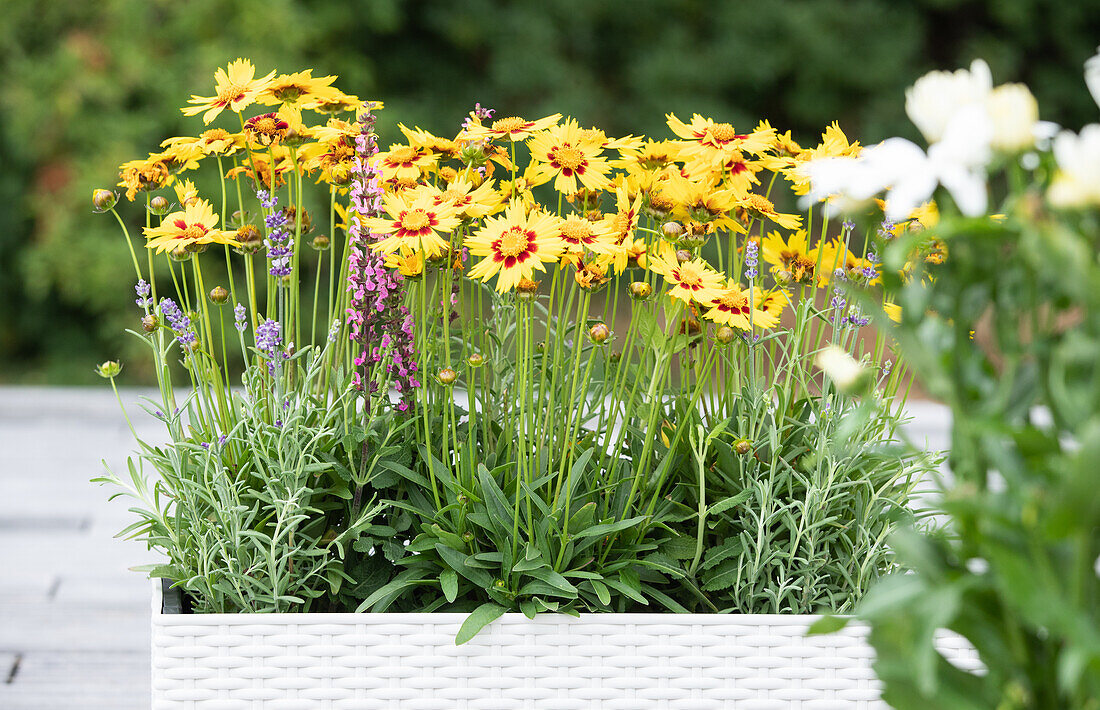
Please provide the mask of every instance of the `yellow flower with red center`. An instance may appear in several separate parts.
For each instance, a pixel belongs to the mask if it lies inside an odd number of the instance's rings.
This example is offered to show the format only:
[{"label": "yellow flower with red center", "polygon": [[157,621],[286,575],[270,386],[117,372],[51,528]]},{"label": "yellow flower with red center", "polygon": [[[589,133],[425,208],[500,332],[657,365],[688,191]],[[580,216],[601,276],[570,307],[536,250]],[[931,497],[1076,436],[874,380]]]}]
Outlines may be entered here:
[{"label": "yellow flower with red center", "polygon": [[495,213],[500,210],[503,204],[503,197],[495,190],[491,181],[485,182],[475,188],[473,183],[461,177],[457,178],[442,190],[426,185],[415,188],[420,192],[429,196],[433,205],[450,207],[461,219],[477,219]]},{"label": "yellow flower with red center", "polygon": [[244,127],[244,134],[252,141],[264,147],[280,142],[290,127],[288,122],[275,113],[268,113],[255,116],[247,120]]},{"label": "yellow flower with red center", "polygon": [[602,221],[595,222],[579,215],[570,215],[559,222],[559,235],[565,244],[565,253],[563,257],[563,265],[568,264],[576,265],[588,252],[595,254],[611,257],[622,251],[622,247],[617,244],[610,228]]},{"label": "yellow flower with red center", "polygon": [[722,290],[713,298],[702,304],[709,307],[704,316],[713,322],[746,331],[763,326],[763,321],[770,321],[766,313],[760,309],[759,294],[749,289],[742,288],[737,281],[731,279],[726,281]]},{"label": "yellow flower with red center", "polygon": [[186,208],[191,203],[198,200],[198,192],[192,180],[176,181],[173,188],[180,205]]},{"label": "yellow flower with red center", "polygon": [[200,97],[193,94],[188,103],[195,105],[180,109],[186,115],[191,116],[203,113],[204,124],[210,124],[225,108],[238,113],[253,103],[274,77],[274,71],[260,79],[255,79],[255,69],[250,61],[240,58],[229,64],[226,70],[218,69],[215,74],[215,97]]},{"label": "yellow flower with red center", "polygon": [[629,170],[640,169],[647,171],[654,171],[664,169],[679,160],[682,149],[682,142],[668,140],[660,141],[645,140],[638,146],[627,146],[619,149],[620,158],[610,161],[613,167]]},{"label": "yellow flower with red center", "polygon": [[437,163],[438,156],[424,148],[397,144],[393,144],[388,151],[380,153],[375,157],[380,163],[383,176],[386,180],[395,179],[407,179],[418,180],[422,171],[429,169]]},{"label": "yellow flower with red center", "polygon": [[376,100],[365,101],[356,96],[346,94],[336,89],[332,95],[328,96],[310,97],[300,101],[300,108],[313,110],[320,113],[332,115],[350,111],[367,110],[376,111],[384,108],[384,103]]},{"label": "yellow flower with red center", "polygon": [[254,153],[249,160],[243,161],[242,165],[227,170],[226,175],[227,179],[235,179],[240,175],[245,175],[249,178],[255,180],[253,165],[259,174],[259,181],[266,189],[270,190],[285,185],[285,174],[293,170],[293,164],[289,157],[289,152],[285,147],[275,146],[275,156],[276,160],[274,174],[267,158]]},{"label": "yellow flower with red center", "polygon": [[650,269],[663,276],[669,288],[668,295],[688,303],[695,302],[706,305],[723,293],[723,276],[715,271],[702,259],[697,257],[682,262],[673,254],[660,254],[650,258]]},{"label": "yellow flower with red center", "polygon": [[624,186],[616,188],[616,212],[605,216],[600,222],[602,227],[608,231],[615,244],[625,248],[613,251],[614,268],[620,272],[627,267],[630,256],[629,248],[634,242],[634,233],[638,226],[643,200],[642,193],[636,194],[632,200]]},{"label": "yellow flower with red center", "polygon": [[762,126],[749,133],[743,134],[737,132],[730,123],[718,123],[709,118],[705,118],[698,114],[694,114],[690,124],[685,124],[673,114],[666,114],[667,124],[676,135],[694,143],[685,146],[685,150],[693,154],[717,151],[739,150],[759,155],[775,144],[775,131],[769,126]]},{"label": "yellow flower with red center", "polygon": [[772,272],[779,278],[797,283],[808,282],[812,280],[817,264],[817,250],[809,248],[805,230],[797,230],[786,239],[777,231],[772,231],[762,242],[762,255],[765,261],[773,266]]},{"label": "yellow flower with red center", "polygon": [[370,247],[387,255],[403,249],[408,253],[422,253],[430,259],[440,256],[449,249],[449,243],[439,235],[451,232],[460,222],[452,207],[433,205],[429,196],[411,191],[404,196],[388,194],[383,196],[382,201],[389,216],[385,218],[368,218],[363,221],[373,233],[389,235],[384,239],[374,244]]},{"label": "yellow flower with red center", "polygon": [[483,258],[469,270],[469,276],[487,282],[492,276],[497,276],[496,290],[502,293],[515,288],[521,279],[532,279],[535,270],[545,271],[544,263],[556,262],[564,249],[565,243],[558,234],[559,218],[539,210],[534,210],[527,214],[521,204],[512,203],[502,216],[487,218],[485,226],[464,241],[471,254]]},{"label": "yellow flower with red center", "polygon": [[598,156],[603,150],[598,143],[587,142],[582,139],[581,130],[576,122],[570,119],[566,123],[552,127],[528,141],[535,177],[547,180],[554,176],[554,188],[559,192],[570,195],[578,191],[578,184],[589,190],[601,190],[608,185],[607,173],[612,169],[606,159]]},{"label": "yellow flower with red center", "polygon": [[401,123],[397,126],[406,137],[410,145],[417,148],[423,148],[433,153],[451,158],[458,158],[460,151],[458,143],[454,140],[437,136],[425,130],[417,128],[410,129]]},{"label": "yellow flower with red center", "polygon": [[227,156],[231,155],[244,146],[244,137],[239,132],[235,134],[220,128],[205,130],[197,137],[175,137],[167,139],[161,143],[162,147],[196,152],[200,155],[214,155]]},{"label": "yellow flower with red center", "polygon": [[233,241],[233,234],[216,228],[220,217],[214,213],[211,204],[204,200],[194,200],[182,210],[167,215],[158,227],[146,227],[143,232],[147,240],[147,248],[154,249],[159,253],[187,247],[214,243],[230,245]]},{"label": "yellow flower with red center", "polygon": [[480,140],[491,140],[505,138],[513,142],[526,140],[533,134],[555,125],[563,117],[559,112],[547,117],[533,121],[514,116],[498,119],[488,126],[476,124],[466,129],[460,137],[463,141]]},{"label": "yellow flower with red center", "polygon": [[672,215],[683,221],[695,221],[707,224],[713,223],[713,228],[738,233],[745,233],[745,228],[734,216],[733,211],[744,194],[728,188],[720,189],[713,184],[694,182],[674,173],[662,184],[662,190],[676,205]]},{"label": "yellow flower with red center", "polygon": [[403,276],[407,278],[414,279],[422,275],[424,270],[424,261],[423,254],[418,251],[412,251],[401,249],[396,252],[386,255],[384,259],[384,264],[387,268],[395,269]]},{"label": "yellow flower with red center", "polygon": [[264,105],[275,105],[282,104],[293,105],[310,101],[324,101],[337,99],[342,95],[339,90],[331,86],[337,77],[334,75],[312,78],[312,68],[291,74],[283,74],[276,77],[257,95],[257,102]]}]

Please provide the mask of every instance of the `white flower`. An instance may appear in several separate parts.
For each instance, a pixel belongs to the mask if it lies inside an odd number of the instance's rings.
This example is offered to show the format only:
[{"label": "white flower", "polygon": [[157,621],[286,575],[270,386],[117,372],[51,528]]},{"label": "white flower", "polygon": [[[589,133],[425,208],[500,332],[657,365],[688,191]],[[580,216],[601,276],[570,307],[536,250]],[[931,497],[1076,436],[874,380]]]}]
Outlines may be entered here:
[{"label": "white flower", "polygon": [[906,113],[930,144],[941,140],[949,123],[958,110],[968,105],[983,103],[992,89],[992,79],[989,67],[983,60],[977,59],[972,62],[970,70],[961,69],[955,72],[933,71],[918,80],[906,93]]},{"label": "white flower", "polygon": [[930,147],[927,155],[919,146],[903,138],[892,138],[864,149],[857,158],[828,158],[807,163],[804,168],[812,186],[806,198],[811,202],[829,199],[843,210],[849,205],[862,203],[883,192],[887,191],[885,216],[891,223],[907,219],[916,208],[930,199],[937,186],[941,184],[950,192],[961,212],[969,216],[983,215],[987,206],[985,167],[991,157],[990,146],[993,128],[983,106],[973,105],[959,110],[945,129],[942,140]]},{"label": "white flower", "polygon": [[867,370],[844,349],[835,345],[831,345],[818,352],[816,359],[816,364],[832,381],[841,392],[850,393],[859,388],[866,381]]},{"label": "white flower", "polygon": [[1036,140],[1035,127],[1039,120],[1039,113],[1037,101],[1028,88],[1024,84],[1011,83],[998,86],[988,95],[985,104],[993,129],[991,144],[993,148],[1009,152],[1019,152],[1034,147]]},{"label": "white flower", "polygon": [[1079,207],[1091,205],[1100,205],[1100,124],[1089,124],[1077,135],[1070,131],[1062,131],[1054,140],[1053,152],[1059,169],[1046,196],[1051,204],[1057,207]]},{"label": "white flower", "polygon": [[1084,67],[1085,82],[1095,102],[1100,106],[1100,47],[1098,47],[1097,54],[1086,61]]}]

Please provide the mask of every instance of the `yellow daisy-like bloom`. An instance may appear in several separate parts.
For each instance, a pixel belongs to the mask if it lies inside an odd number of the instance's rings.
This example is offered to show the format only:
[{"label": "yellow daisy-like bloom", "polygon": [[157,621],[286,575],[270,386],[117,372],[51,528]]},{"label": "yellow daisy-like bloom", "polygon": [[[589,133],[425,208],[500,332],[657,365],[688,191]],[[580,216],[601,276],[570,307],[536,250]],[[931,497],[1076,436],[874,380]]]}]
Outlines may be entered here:
[{"label": "yellow daisy-like bloom", "polygon": [[772,202],[764,196],[749,192],[740,199],[738,206],[746,212],[750,218],[767,219],[788,230],[797,229],[801,226],[801,216],[794,214],[783,214],[776,211]]},{"label": "yellow daisy-like bloom", "polygon": [[624,187],[620,186],[616,191],[616,212],[605,216],[601,221],[601,226],[609,232],[615,244],[625,247],[612,253],[615,270],[621,271],[627,268],[630,257],[629,248],[634,242],[634,234],[637,229],[643,202],[642,193],[636,194],[632,200]]},{"label": "yellow daisy-like bloom", "polygon": [[418,180],[422,171],[433,167],[438,160],[438,156],[423,148],[397,144],[393,144],[388,151],[380,153],[376,156],[380,163],[384,179],[407,179]]},{"label": "yellow daisy-like bloom", "polygon": [[663,276],[669,287],[668,295],[688,303],[695,301],[706,306],[723,293],[723,276],[715,271],[702,258],[696,258],[680,263],[674,255],[661,254],[650,258],[649,264],[653,271]]},{"label": "yellow daisy-like bloom", "polygon": [[195,200],[181,211],[174,212],[166,216],[159,227],[146,227],[143,232],[148,241],[146,245],[148,249],[155,249],[157,253],[174,250],[178,248],[211,243],[228,244],[233,243],[233,234],[216,228],[220,218],[214,213],[211,204],[204,200]]},{"label": "yellow daisy-like bloom", "polygon": [[831,157],[853,157],[858,156],[862,149],[858,141],[850,143],[837,122],[832,122],[823,133],[821,143],[816,148],[804,149],[789,161],[788,167],[781,171],[786,179],[791,183],[793,192],[797,195],[805,195],[809,191],[810,180],[804,169],[805,164],[816,159]]},{"label": "yellow daisy-like bloom", "polygon": [[610,149],[619,150],[640,148],[644,142],[644,137],[637,137],[630,135],[621,138],[615,139],[608,138],[603,130],[594,127],[587,129],[580,129],[580,140],[585,143],[601,149]]},{"label": "yellow daisy-like bloom", "polygon": [[895,303],[887,302],[883,302],[883,309],[888,318],[895,323],[901,323],[901,307]]},{"label": "yellow daisy-like bloom", "polygon": [[809,248],[805,230],[797,230],[785,240],[779,231],[773,231],[762,241],[762,255],[765,261],[773,266],[772,272],[778,276],[781,272],[786,272],[785,278],[796,283],[808,282],[812,280],[817,264],[817,250]]},{"label": "yellow daisy-like bloom", "polygon": [[365,104],[370,104],[370,110],[375,111],[384,109],[384,103],[376,100],[365,101],[356,96],[347,94],[335,89],[331,95],[307,98],[300,101],[300,108],[313,110],[319,113],[332,115],[350,111],[357,111],[365,108]]},{"label": "yellow daisy-like bloom", "polygon": [[762,292],[760,288],[756,287],[753,292],[753,308],[758,309],[754,316],[754,326],[764,328],[773,328],[779,325],[782,315],[788,303],[788,296],[785,290],[776,288],[766,293]]},{"label": "yellow daisy-like bloom", "polygon": [[767,316],[759,307],[759,294],[743,287],[736,281],[732,279],[726,281],[724,288],[713,298],[702,304],[709,307],[703,317],[713,322],[746,331],[762,326],[762,321],[769,320]]},{"label": "yellow daisy-like bloom", "polygon": [[266,157],[258,154],[254,154],[237,167],[227,170],[226,175],[227,179],[235,179],[242,174],[254,180],[253,163],[259,174],[259,181],[265,188],[269,190],[284,186],[286,182],[284,176],[293,170],[293,164],[289,156],[289,151],[283,146],[273,146],[276,162],[273,176],[271,167]]},{"label": "yellow daisy-like bloom", "polygon": [[576,122],[570,119],[566,123],[552,127],[527,142],[533,161],[535,177],[547,179],[554,176],[554,188],[559,192],[570,195],[578,191],[578,184],[589,190],[601,190],[608,185],[607,173],[612,169],[606,159],[599,156],[603,149],[598,143],[588,142],[582,139],[581,130]]},{"label": "yellow daisy-like bloom", "polygon": [[669,166],[679,160],[683,147],[681,142],[668,140],[662,141],[651,141],[647,140],[637,146],[628,146],[619,149],[620,158],[610,161],[613,167],[629,170],[636,168],[648,171],[660,170]]},{"label": "yellow daisy-like bloom", "polygon": [[[874,264],[868,260],[856,256],[842,243],[834,240],[820,246],[821,281],[826,282],[838,269],[851,278],[866,278],[865,270],[875,270]],[[876,272],[875,276],[869,279],[869,283],[875,283],[880,279]]]},{"label": "yellow daisy-like bloom", "polygon": [[373,245],[372,249],[388,254],[404,249],[406,253],[422,252],[429,259],[440,256],[449,249],[449,243],[441,237],[440,233],[450,233],[460,222],[452,207],[433,205],[430,197],[420,193],[410,192],[406,195],[412,199],[408,201],[401,196],[389,194],[383,196],[382,200],[389,217],[364,219],[366,226],[374,233],[390,235]]},{"label": "yellow daisy-like bloom", "polygon": [[570,215],[559,223],[559,235],[565,244],[565,252],[562,263],[575,265],[589,252],[603,256],[612,257],[624,250],[617,242],[606,222],[600,221],[596,222],[577,215]]},{"label": "yellow daisy-like bloom", "polygon": [[320,102],[337,99],[341,96],[341,92],[331,85],[337,79],[335,75],[313,78],[311,68],[307,70],[290,74],[283,74],[276,77],[257,95],[257,102],[264,105],[286,104],[291,105],[308,101]]},{"label": "yellow daisy-like bloom", "polygon": [[496,274],[497,278],[496,290],[502,293],[515,288],[521,279],[532,279],[535,270],[545,271],[544,263],[556,263],[566,244],[558,235],[558,218],[536,209],[527,215],[521,204],[512,203],[506,210],[503,216],[487,218],[485,226],[464,241],[473,256],[484,257],[469,270],[469,276],[486,282]]},{"label": "yellow daisy-like bloom", "polygon": [[662,190],[675,204],[674,216],[684,221],[695,221],[703,223],[714,223],[714,228],[744,234],[745,228],[734,216],[733,211],[739,204],[744,194],[728,188],[719,189],[711,184],[694,182],[674,173],[662,186]]},{"label": "yellow daisy-like bloom", "polygon": [[414,279],[419,277],[423,274],[424,268],[424,261],[423,254],[418,251],[414,252],[402,249],[397,252],[385,255],[384,264],[387,268],[395,269],[403,276],[407,278]]},{"label": "yellow daisy-like bloom", "polygon": [[692,153],[700,153],[707,148],[718,151],[737,150],[760,154],[775,144],[775,130],[769,127],[760,127],[751,133],[739,134],[730,123],[718,123],[694,113],[690,124],[685,124],[673,114],[666,114],[668,127],[679,137],[696,143],[698,145],[685,147]]},{"label": "yellow daisy-like bloom", "polygon": [[461,177],[457,178],[441,191],[431,186],[421,186],[416,189],[429,196],[433,205],[437,207],[445,206],[452,208],[461,219],[477,219],[498,212],[503,206],[503,197],[495,190],[491,180],[475,187],[473,183]]},{"label": "yellow daisy-like bloom", "polygon": [[137,192],[155,190],[168,184],[171,178],[170,171],[166,161],[155,155],[150,155],[149,158],[129,161],[119,166],[120,172],[120,181],[117,186],[126,188],[126,196],[129,201],[135,200]]},{"label": "yellow daisy-like bloom", "polygon": [[411,129],[402,124],[398,124],[398,127],[405,136],[412,147],[423,148],[433,153],[451,158],[458,158],[460,151],[458,143],[454,140],[437,136],[425,130],[417,128]]},{"label": "yellow daisy-like bloom", "polygon": [[228,156],[233,154],[244,147],[244,136],[239,133],[232,133],[220,128],[205,130],[197,137],[175,137],[167,139],[161,143],[162,147],[170,148],[194,146],[202,155],[215,155]]},{"label": "yellow daisy-like bloom", "polygon": [[203,113],[204,124],[210,124],[225,108],[238,113],[253,103],[274,77],[274,71],[260,79],[255,79],[255,69],[250,61],[240,58],[228,65],[227,70],[218,69],[215,74],[216,84],[214,97],[192,96],[188,103],[195,105],[180,109],[185,115],[191,116]]},{"label": "yellow daisy-like bloom", "polygon": [[562,117],[560,112],[541,119],[530,121],[514,116],[495,120],[490,126],[472,125],[464,131],[461,137],[464,141],[477,140],[492,140],[500,138],[506,138],[513,142],[525,140],[533,134],[551,127],[558,123]]},{"label": "yellow daisy-like bloom", "polygon": [[183,181],[176,181],[173,187],[175,194],[180,205],[186,208],[191,203],[198,200],[198,191],[194,184],[190,179]]}]

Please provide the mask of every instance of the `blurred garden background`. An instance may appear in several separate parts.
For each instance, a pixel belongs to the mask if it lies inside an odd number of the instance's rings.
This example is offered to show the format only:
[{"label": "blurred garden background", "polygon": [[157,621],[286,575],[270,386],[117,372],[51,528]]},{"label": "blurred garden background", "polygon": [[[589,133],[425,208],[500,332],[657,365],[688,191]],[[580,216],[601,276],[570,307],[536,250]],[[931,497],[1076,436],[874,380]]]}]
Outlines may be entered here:
[{"label": "blurred garden background", "polygon": [[[253,60],[260,74],[314,68],[314,75],[338,74],[342,91],[386,102],[379,123],[383,145],[399,140],[397,121],[452,136],[474,102],[532,118],[559,111],[616,135],[642,132],[666,139],[664,110],[689,118],[694,111],[750,129],[761,118],[812,143],[826,124],[836,119],[847,133],[867,144],[893,134],[917,138],[903,111],[903,90],[928,69],[966,67],[975,56],[987,58],[998,81],[1025,81],[1037,96],[1043,117],[1072,127],[1096,120],[1096,105],[1082,88],[1081,67],[1100,41],[1100,0],[727,0],[461,0],[187,0],[3,0],[0,24],[0,382],[70,384],[92,382],[94,364],[111,357],[137,361],[137,341],[122,332],[135,324],[129,255],[113,218],[91,213],[92,188],[115,186],[118,163],[149,154],[168,136],[196,134],[199,124],[178,111],[187,95],[211,93],[213,70],[240,56]],[[144,372],[135,368],[120,381],[141,385]],[[122,212],[143,223],[136,203]]]}]

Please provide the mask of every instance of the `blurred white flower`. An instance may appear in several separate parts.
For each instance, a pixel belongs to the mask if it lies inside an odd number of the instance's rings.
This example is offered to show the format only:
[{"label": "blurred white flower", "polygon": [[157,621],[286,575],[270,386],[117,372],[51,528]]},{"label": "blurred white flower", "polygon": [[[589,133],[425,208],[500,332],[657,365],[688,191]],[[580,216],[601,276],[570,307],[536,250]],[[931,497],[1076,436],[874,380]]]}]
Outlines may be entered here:
[{"label": "blurred white flower", "polygon": [[1048,202],[1057,207],[1080,207],[1092,205],[1100,205],[1100,124],[1089,124],[1077,135],[1070,131],[1062,131],[1054,140],[1053,152],[1058,166],[1058,171],[1047,193]]},{"label": "blurred white flower", "polygon": [[885,218],[893,223],[907,219],[915,209],[930,199],[937,186],[941,184],[950,192],[960,211],[969,216],[983,215],[987,206],[985,167],[991,157],[990,144],[993,133],[991,121],[982,106],[972,105],[958,110],[945,129],[941,140],[930,147],[927,154],[917,145],[905,139],[895,137],[864,149],[857,158],[828,158],[807,163],[803,170],[810,180],[810,190],[806,199],[810,202],[828,199],[844,212],[886,191]]},{"label": "blurred white flower", "polygon": [[861,387],[867,380],[868,371],[844,349],[835,345],[831,345],[818,352],[816,359],[816,364],[832,381],[840,392],[852,393]]},{"label": "blurred white flower", "polygon": [[1035,127],[1039,120],[1039,111],[1036,99],[1024,84],[1010,83],[996,87],[986,98],[985,104],[993,129],[991,143],[993,148],[1008,152],[1017,152],[1026,150],[1034,146],[1036,141]]},{"label": "blurred white flower", "polygon": [[930,144],[941,140],[949,123],[958,110],[969,105],[983,103],[992,89],[992,79],[989,67],[983,60],[977,59],[972,62],[970,70],[961,69],[954,72],[934,71],[927,74],[916,82],[906,93],[906,113]]},{"label": "blurred white flower", "polygon": [[1086,61],[1084,66],[1085,70],[1085,82],[1095,102],[1100,106],[1100,47],[1098,47],[1097,54]]}]

